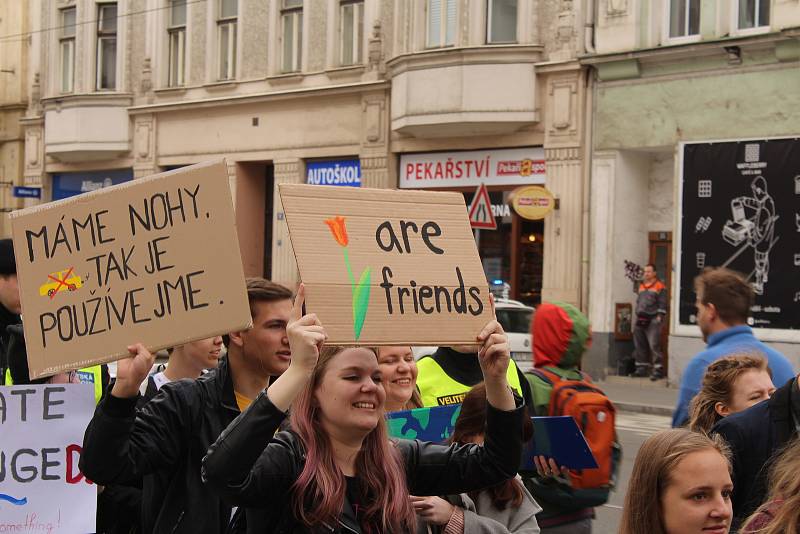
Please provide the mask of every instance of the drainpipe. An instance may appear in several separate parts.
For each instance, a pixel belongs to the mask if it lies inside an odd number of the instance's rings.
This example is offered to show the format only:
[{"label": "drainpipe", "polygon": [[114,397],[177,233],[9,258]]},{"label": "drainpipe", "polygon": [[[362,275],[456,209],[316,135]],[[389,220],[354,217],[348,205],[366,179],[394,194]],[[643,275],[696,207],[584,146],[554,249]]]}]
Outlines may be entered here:
[{"label": "drainpipe", "polygon": [[584,149],[583,161],[584,161],[582,181],[582,236],[581,279],[581,309],[589,316],[589,308],[590,256],[591,251],[590,244],[590,199],[593,144],[594,119],[593,106],[596,88],[593,69],[589,68],[586,72],[586,80],[585,89],[586,93],[584,118],[586,116],[584,139],[583,145]]},{"label": "drainpipe", "polygon": [[596,53],[595,44],[596,12],[597,12],[596,5],[597,0],[584,0],[584,16],[583,47],[585,52],[592,54]]}]

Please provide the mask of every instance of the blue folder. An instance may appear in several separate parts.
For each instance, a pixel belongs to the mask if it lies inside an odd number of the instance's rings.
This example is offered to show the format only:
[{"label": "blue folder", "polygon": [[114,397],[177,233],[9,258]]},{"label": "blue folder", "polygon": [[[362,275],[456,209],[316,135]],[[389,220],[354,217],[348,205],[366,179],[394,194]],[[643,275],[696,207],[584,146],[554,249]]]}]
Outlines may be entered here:
[{"label": "blue folder", "polygon": [[534,428],[534,435],[524,452],[522,470],[535,470],[534,456],[543,456],[554,459],[559,466],[563,466],[573,470],[599,468],[598,464],[579,427],[571,416],[550,416],[546,417],[531,417]]}]

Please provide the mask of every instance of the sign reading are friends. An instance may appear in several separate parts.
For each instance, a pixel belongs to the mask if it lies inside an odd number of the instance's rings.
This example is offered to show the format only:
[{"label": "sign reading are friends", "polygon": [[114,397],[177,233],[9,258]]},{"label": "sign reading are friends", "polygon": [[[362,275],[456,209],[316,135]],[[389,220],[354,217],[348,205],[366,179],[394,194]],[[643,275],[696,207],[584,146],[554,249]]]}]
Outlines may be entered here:
[{"label": "sign reading are friends", "polygon": [[316,314],[326,329],[330,344],[388,345],[443,345],[474,344],[483,326],[491,319],[488,286],[469,223],[463,196],[457,193],[364,189],[282,184],[279,190],[301,278],[306,287],[306,309]]},{"label": "sign reading are friends", "polygon": [[12,213],[11,218],[21,298],[25,338],[31,379],[126,357],[128,344],[140,341],[153,350],[245,328],[251,323],[236,231],[226,164],[222,160],[187,167]]}]

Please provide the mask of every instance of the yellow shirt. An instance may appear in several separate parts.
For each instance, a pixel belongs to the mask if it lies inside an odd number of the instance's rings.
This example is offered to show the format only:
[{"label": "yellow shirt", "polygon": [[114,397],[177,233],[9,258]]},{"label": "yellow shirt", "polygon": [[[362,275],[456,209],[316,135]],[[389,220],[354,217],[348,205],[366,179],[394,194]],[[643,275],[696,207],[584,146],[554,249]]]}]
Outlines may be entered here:
[{"label": "yellow shirt", "polygon": [[246,397],[235,391],[234,391],[236,399],[237,404],[241,412],[245,411],[249,407],[253,400]]}]

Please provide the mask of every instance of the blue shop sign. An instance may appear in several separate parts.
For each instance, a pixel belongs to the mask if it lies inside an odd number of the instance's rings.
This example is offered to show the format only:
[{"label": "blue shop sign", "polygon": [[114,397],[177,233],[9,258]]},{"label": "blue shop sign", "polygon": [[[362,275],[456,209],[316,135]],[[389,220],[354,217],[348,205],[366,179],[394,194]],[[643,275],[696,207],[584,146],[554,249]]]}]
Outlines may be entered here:
[{"label": "blue shop sign", "polygon": [[13,196],[17,198],[41,198],[41,193],[42,189],[40,187],[14,186],[13,189]]},{"label": "blue shop sign", "polygon": [[314,185],[323,185],[346,186],[361,187],[361,168],[359,159],[349,159],[347,160],[325,161],[306,162],[307,178],[307,183]]},{"label": "blue shop sign", "polygon": [[119,169],[121,170],[94,171],[54,174],[52,178],[52,200],[58,200],[74,196],[83,193],[127,182],[133,179],[133,169]]}]

